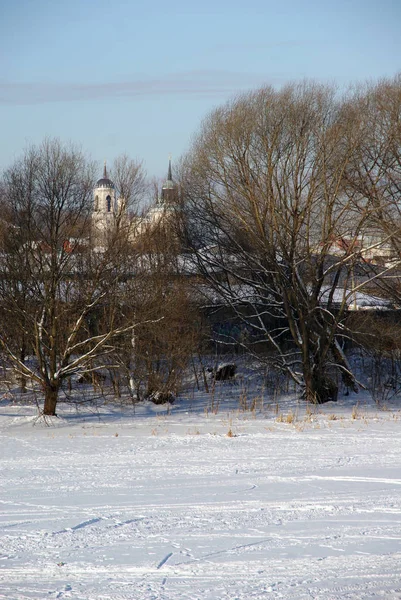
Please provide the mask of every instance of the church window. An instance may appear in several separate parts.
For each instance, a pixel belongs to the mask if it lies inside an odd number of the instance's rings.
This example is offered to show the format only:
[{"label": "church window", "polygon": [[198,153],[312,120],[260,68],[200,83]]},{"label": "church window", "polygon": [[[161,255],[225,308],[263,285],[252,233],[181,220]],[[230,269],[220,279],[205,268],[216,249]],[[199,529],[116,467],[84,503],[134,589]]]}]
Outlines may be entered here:
[{"label": "church window", "polygon": [[95,203],[94,208],[95,212],[98,212],[99,210],[99,199],[97,195],[96,195],[95,199]]},{"label": "church window", "polygon": [[111,212],[111,197],[109,194],[106,198],[107,206],[107,212]]}]

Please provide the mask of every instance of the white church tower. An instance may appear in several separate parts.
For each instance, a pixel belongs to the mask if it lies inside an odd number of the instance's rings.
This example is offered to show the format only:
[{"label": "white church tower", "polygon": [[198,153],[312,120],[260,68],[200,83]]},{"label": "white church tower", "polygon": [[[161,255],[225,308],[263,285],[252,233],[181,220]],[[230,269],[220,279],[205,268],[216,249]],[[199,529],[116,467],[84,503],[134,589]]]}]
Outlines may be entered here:
[{"label": "white church tower", "polygon": [[93,194],[94,204],[93,203],[92,224],[94,232],[96,238],[101,239],[110,231],[115,224],[116,220],[117,212],[119,209],[115,191],[114,183],[108,178],[107,174],[106,161],[104,165],[103,177],[97,181]]},{"label": "white church tower", "polygon": [[170,157],[168,168],[167,178],[163,184],[161,191],[161,195],[158,199],[156,205],[149,211],[148,218],[151,224],[155,225],[170,220],[175,213],[177,198],[177,187],[173,180],[172,175],[171,159]]}]

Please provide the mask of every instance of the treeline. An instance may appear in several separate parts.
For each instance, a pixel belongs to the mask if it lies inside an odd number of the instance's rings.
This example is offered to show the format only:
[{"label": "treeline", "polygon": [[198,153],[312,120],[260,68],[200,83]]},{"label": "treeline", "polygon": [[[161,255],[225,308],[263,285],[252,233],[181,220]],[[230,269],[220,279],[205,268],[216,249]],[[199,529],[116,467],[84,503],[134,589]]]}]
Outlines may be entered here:
[{"label": "treeline", "polygon": [[4,362],[15,369],[23,381],[34,380],[44,392],[43,414],[54,414],[63,382],[82,370],[90,374],[105,365],[123,377],[133,398],[178,388],[181,376],[193,356],[201,353],[211,329],[203,326],[206,305],[238,322],[243,335],[219,337],[220,347],[238,347],[291,377],[309,401],[317,403],[336,398],[340,378],[349,389],[357,390],[361,385],[345,350],[348,340],[382,354],[399,351],[398,336],[389,335],[389,327],[374,327],[356,308],[370,303],[382,311],[400,306],[401,80],[400,76],[356,89],[341,96],[330,86],[307,82],[290,85],[278,90],[268,87],[237,97],[208,115],[176,172],[177,195],[167,217],[156,226],[138,229],[139,203],[145,179],[141,165],[122,156],[116,163],[112,176],[124,201],[124,215],[117,215],[100,248],[92,236],[91,223],[94,168],[79,150],[52,140],[30,149],[3,174],[1,189],[4,212],[1,235],[0,334]]}]

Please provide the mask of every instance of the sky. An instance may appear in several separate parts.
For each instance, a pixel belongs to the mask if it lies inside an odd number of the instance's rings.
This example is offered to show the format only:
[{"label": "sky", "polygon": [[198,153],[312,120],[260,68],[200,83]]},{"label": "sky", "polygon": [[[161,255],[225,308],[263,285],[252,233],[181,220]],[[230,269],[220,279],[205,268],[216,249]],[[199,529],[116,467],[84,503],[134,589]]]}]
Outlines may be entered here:
[{"label": "sky", "polygon": [[162,178],[166,176],[169,154],[175,162],[188,148],[202,121],[212,109],[239,93],[269,84],[279,87],[288,82],[308,78],[345,87],[352,83],[392,76],[401,70],[401,0],[286,0],[204,0],[196,2],[176,0],[0,0],[0,169],[6,168],[31,144],[39,143],[46,137],[57,137],[64,141],[78,143],[89,157],[102,163],[124,153],[143,162],[149,177]]}]

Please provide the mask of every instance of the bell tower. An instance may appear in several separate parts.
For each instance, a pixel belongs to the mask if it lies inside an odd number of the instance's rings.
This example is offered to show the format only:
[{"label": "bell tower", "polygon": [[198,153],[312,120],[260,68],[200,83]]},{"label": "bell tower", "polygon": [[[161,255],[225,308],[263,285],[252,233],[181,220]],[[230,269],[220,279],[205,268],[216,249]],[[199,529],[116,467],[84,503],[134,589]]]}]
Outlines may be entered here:
[{"label": "bell tower", "polygon": [[107,231],[111,229],[115,222],[117,210],[118,210],[114,183],[108,178],[107,171],[106,162],[105,160],[103,173],[103,177],[98,180],[94,189],[93,196],[93,204],[92,223],[95,234],[97,237],[101,237],[105,235]]}]

